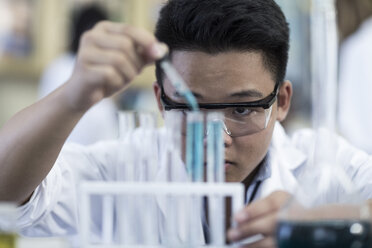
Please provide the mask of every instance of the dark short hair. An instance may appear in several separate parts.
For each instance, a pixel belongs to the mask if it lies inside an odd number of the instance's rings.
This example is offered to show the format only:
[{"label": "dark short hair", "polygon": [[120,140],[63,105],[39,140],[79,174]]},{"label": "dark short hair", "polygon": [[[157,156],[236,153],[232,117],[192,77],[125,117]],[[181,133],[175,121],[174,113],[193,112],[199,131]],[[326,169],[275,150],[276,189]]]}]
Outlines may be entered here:
[{"label": "dark short hair", "polygon": [[72,53],[76,54],[78,50],[81,37],[82,37],[83,33],[94,27],[94,25],[101,21],[110,19],[109,18],[108,14],[104,8],[97,4],[88,4],[74,10],[72,14],[72,21],[70,30],[71,34],[71,42],[69,48]]},{"label": "dark short hair", "polygon": [[[156,27],[155,34],[158,40],[168,44],[171,53],[176,50],[185,51],[199,51],[211,54],[217,54],[221,52],[232,51],[256,51],[261,53],[263,58],[265,67],[271,72],[275,82],[280,83],[284,81],[288,59],[289,41],[289,28],[285,17],[279,6],[272,0],[169,0],[162,9]],[[156,78],[161,85],[163,75],[158,64],[156,66]]]}]

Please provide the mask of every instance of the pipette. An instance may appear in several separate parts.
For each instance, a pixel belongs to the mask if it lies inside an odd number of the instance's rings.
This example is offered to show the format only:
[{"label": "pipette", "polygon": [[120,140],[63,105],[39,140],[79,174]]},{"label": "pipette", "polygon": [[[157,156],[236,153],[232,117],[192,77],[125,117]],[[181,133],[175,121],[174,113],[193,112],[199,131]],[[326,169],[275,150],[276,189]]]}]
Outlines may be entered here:
[{"label": "pipette", "polygon": [[[160,61],[160,66],[177,92],[182,96],[193,112],[187,113],[187,126],[186,149],[186,166],[192,181],[195,182],[202,182],[204,177],[203,175],[204,169],[203,164],[204,154],[203,138],[204,132],[203,117],[202,113],[200,113],[197,101],[195,97],[182,78],[171,63],[168,55]],[[197,245],[198,235],[197,231],[194,227],[198,225],[198,221],[195,217],[190,219],[190,224],[188,245],[193,246]],[[191,201],[193,206],[193,212],[201,216],[202,203],[200,197],[191,197]]]},{"label": "pipette", "polygon": [[190,107],[192,111],[199,111],[199,107],[197,101],[195,97],[182,78],[174,67],[171,63],[168,56],[166,56],[161,60],[159,62],[160,66],[168,78],[171,83],[175,88],[178,93],[184,98],[186,102]]},{"label": "pipette", "polygon": [[203,167],[203,118],[199,112],[199,107],[197,101],[195,97],[182,78],[169,60],[169,56],[168,55],[159,61],[160,66],[163,70],[165,74],[168,78],[170,82],[175,88],[177,92],[181,95],[189,106],[193,113],[189,113],[188,119],[186,144],[186,160],[187,168],[191,177],[192,181],[202,181]]}]

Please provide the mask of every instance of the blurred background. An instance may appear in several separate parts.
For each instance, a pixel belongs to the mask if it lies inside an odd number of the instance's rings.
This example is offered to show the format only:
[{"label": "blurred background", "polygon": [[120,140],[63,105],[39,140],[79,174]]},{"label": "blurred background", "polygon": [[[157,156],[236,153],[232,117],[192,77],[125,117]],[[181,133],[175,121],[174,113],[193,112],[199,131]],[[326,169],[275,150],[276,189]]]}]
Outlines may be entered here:
[{"label": "blurred background", "polygon": [[[10,117],[20,110],[46,95],[66,81],[70,77],[74,64],[75,56],[81,34],[95,25],[98,21],[107,20],[123,22],[153,30],[163,0],[157,0],[17,0],[0,0],[0,126],[4,124]],[[116,110],[121,109],[127,109],[153,111],[157,110],[151,86],[155,79],[153,66],[145,69],[129,90],[123,93],[94,106],[83,118],[70,136],[69,141],[87,144],[103,139],[117,138],[117,125]]]},{"label": "blurred background", "polygon": [[[93,26],[95,22],[106,19],[127,23],[153,30],[161,6],[166,0],[5,0],[0,0],[0,126],[19,110],[31,104],[57,87],[69,78],[74,62],[74,56],[81,33]],[[367,135],[353,133],[349,130],[361,129],[359,123],[371,127],[368,121],[368,115],[372,110],[372,103],[360,103],[362,93],[371,92],[372,86],[371,66],[372,51],[366,51],[366,45],[353,63],[358,65],[358,69],[367,68],[361,73],[353,71],[347,72],[351,65],[344,65],[343,61],[351,61],[342,54],[355,54],[352,50],[351,40],[360,48],[356,36],[363,31],[363,38],[372,36],[367,34],[368,24],[372,24],[369,18],[372,14],[372,0],[337,0],[341,60],[340,61],[340,102],[339,106],[340,126],[339,132],[360,147],[371,152],[372,148],[365,140]],[[294,84],[294,94],[291,112],[284,124],[289,133],[301,127],[311,127],[311,123],[310,22],[310,0],[277,0],[278,4],[282,7],[290,24],[291,32],[291,47],[287,78]],[[100,129],[104,132],[94,137],[87,132],[80,143],[91,143],[98,139],[109,138],[117,134],[111,130],[116,126],[115,112],[119,109],[148,110],[157,110],[151,86],[154,81],[154,67],[148,67],[135,81],[131,88],[122,95],[118,95],[99,106],[86,119],[86,123],[94,130]],[[351,113],[362,115],[362,121],[356,116],[350,117]],[[359,76],[356,85],[354,72]],[[102,126],[92,126],[100,121]],[[356,123],[350,123],[351,118]],[[363,137],[357,139],[358,134]],[[367,85],[363,89],[362,84]]]}]

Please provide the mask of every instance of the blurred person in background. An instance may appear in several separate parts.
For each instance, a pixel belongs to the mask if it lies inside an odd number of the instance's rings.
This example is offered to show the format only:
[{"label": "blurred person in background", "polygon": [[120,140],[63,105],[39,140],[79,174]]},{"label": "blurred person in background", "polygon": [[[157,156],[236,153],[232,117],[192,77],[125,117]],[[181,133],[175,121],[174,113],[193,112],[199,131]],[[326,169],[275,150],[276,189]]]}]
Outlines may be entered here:
[{"label": "blurred person in background", "polygon": [[32,51],[33,47],[32,36],[30,31],[32,27],[33,21],[31,8],[31,3],[28,1],[0,1],[0,55],[9,58],[21,58],[29,56]]},{"label": "blurred person in background", "polygon": [[[109,19],[105,10],[98,5],[94,4],[89,4],[76,9],[73,14],[70,35],[69,51],[63,54],[56,59],[47,67],[42,76],[39,87],[39,97],[41,98],[47,95],[67,81],[71,76],[74,67],[76,54],[78,50],[80,40],[83,33],[91,28],[100,21]],[[114,139],[117,137],[117,121],[116,114],[117,108],[114,102],[110,97],[98,103],[85,114],[74,129],[67,140],[67,142],[72,142],[86,145],[94,143],[101,140]]]},{"label": "blurred person in background", "polygon": [[369,137],[372,136],[372,103],[371,95],[372,89],[372,0],[337,0],[338,18],[338,23],[341,37],[339,77],[339,125],[341,134],[347,138],[350,142],[371,154],[372,154],[372,143]]}]

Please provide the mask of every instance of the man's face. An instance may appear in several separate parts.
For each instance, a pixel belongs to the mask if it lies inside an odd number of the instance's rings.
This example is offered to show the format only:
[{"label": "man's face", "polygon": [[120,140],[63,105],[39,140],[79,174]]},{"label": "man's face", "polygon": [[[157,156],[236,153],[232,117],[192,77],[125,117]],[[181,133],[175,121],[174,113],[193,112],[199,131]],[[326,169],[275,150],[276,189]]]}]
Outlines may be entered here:
[{"label": "man's face", "polygon": [[[264,66],[261,54],[257,52],[225,52],[215,55],[194,51],[175,51],[172,55],[172,61],[175,67],[197,98],[199,103],[225,103],[246,102],[259,100],[269,95],[274,89],[275,83],[272,75]],[[237,137],[231,137],[224,132],[226,182],[242,182],[255,169],[266,155],[272,136],[275,121],[283,119],[283,114],[278,107],[277,100],[273,105],[271,116],[267,128],[253,134]],[[177,102],[182,102],[182,98],[178,95],[166,77],[163,82],[165,93],[168,97]],[[159,87],[155,87],[155,91],[160,107],[160,91]]]}]

